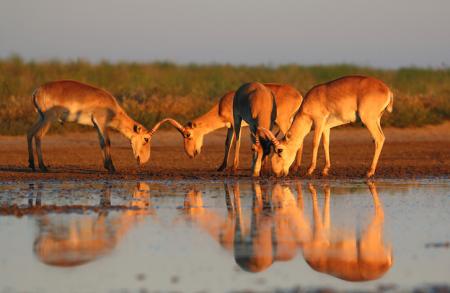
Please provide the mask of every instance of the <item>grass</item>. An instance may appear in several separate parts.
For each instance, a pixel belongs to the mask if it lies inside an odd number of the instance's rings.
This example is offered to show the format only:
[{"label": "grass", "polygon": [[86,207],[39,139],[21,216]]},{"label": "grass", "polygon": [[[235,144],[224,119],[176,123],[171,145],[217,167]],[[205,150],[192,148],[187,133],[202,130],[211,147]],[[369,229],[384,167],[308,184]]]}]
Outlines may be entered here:
[{"label": "grass", "polygon": [[[140,63],[116,63],[102,62],[94,64],[81,60],[65,62],[54,60],[43,62],[25,61],[17,56],[0,59],[0,134],[23,135],[37,118],[30,97],[34,89],[45,82],[61,79],[73,79],[107,89],[116,97],[130,116],[149,127],[164,117],[170,116],[185,122],[207,111],[227,91],[235,89],[244,82],[253,81],[287,83],[294,86],[304,93],[315,84],[327,81],[347,74],[360,74],[374,76],[386,82],[394,92],[394,113],[384,116],[382,124],[399,127],[416,126],[440,123],[450,118],[450,68],[435,69],[427,68],[402,68],[395,70],[387,70],[343,64],[339,65],[320,65],[314,66],[286,65],[275,67],[262,65],[258,66],[238,66],[218,64],[204,65],[179,65],[168,62]],[[53,131],[63,131],[68,128],[55,127]]]}]

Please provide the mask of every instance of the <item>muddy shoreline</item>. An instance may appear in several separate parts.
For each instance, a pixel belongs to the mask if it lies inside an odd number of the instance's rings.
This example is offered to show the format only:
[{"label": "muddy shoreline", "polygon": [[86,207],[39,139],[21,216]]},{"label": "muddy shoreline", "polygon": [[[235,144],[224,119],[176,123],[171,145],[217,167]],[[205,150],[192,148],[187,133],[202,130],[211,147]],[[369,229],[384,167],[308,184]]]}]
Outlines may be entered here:
[{"label": "muddy shoreline", "polygon": [[[26,136],[0,136],[0,180],[6,181],[43,179],[48,180],[121,179],[207,179],[250,178],[250,145],[247,131],[243,132],[244,140],[241,147],[241,160],[240,169],[237,175],[227,172],[215,171],[223,159],[225,134],[224,130],[214,132],[206,136],[201,154],[195,159],[188,158],[184,152],[181,136],[175,131],[163,130],[156,134],[152,140],[152,152],[150,162],[141,167],[136,164],[128,141],[117,133],[112,136],[112,156],[117,170],[117,174],[109,174],[103,169],[101,154],[96,133],[69,133],[61,135],[47,135],[43,141],[44,159],[50,170],[46,173],[33,172],[28,168]],[[449,178],[450,172],[450,121],[441,125],[407,129],[385,128],[386,141],[380,159],[375,179]],[[332,167],[328,179],[363,179],[372,157],[374,147],[367,129],[348,127],[332,130],[330,148]],[[290,174],[289,178],[323,179],[320,173],[323,163],[323,150],[319,152],[318,168],[313,176],[305,176],[306,170],[311,158],[311,134],[307,137],[304,152],[304,156],[300,173]],[[262,178],[273,178],[266,171]]]}]

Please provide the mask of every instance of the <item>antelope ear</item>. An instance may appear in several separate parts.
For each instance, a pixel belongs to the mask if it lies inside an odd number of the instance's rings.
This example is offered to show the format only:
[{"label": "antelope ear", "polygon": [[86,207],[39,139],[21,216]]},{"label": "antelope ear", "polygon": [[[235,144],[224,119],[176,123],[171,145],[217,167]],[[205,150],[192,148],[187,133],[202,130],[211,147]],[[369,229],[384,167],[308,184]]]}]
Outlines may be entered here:
[{"label": "antelope ear", "polygon": [[139,125],[135,124],[133,128],[134,132],[136,133],[140,133],[141,131],[141,127]]},{"label": "antelope ear", "polygon": [[291,133],[289,132],[287,132],[285,137],[286,141],[289,141],[291,137]]}]

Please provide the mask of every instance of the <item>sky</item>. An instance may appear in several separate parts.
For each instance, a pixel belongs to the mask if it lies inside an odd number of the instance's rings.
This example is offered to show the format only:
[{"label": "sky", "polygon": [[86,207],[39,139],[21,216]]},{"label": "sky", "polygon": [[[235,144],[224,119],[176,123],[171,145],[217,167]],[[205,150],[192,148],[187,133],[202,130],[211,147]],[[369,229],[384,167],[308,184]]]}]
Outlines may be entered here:
[{"label": "sky", "polygon": [[180,63],[204,63],[259,64],[276,65],[292,63],[308,65],[315,64],[353,63],[358,65],[391,68],[406,66],[442,67],[450,65],[450,0],[280,0],[276,1],[258,0],[163,0],[159,1],[145,0],[0,0],[0,58],[18,54],[26,59],[42,60],[55,59],[71,60],[81,58],[95,62],[103,60],[115,61],[170,61]]}]

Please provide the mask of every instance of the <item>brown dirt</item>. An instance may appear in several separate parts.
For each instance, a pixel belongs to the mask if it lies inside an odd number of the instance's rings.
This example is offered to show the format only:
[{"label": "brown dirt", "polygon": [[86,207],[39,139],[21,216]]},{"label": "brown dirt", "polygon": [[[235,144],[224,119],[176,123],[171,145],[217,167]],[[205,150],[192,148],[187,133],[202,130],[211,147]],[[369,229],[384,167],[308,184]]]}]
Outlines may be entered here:
[{"label": "brown dirt", "polygon": [[[22,136],[0,136],[0,180],[55,179],[98,179],[102,178],[119,179],[170,179],[187,178],[220,179],[234,176],[227,172],[217,172],[216,168],[220,165],[224,150],[225,131],[218,131],[206,136],[205,143],[201,154],[194,159],[190,159],[185,155],[180,135],[176,132],[163,130],[154,135],[152,142],[152,153],[150,162],[138,169],[128,141],[117,133],[112,136],[112,156],[118,173],[110,175],[103,169],[100,149],[95,132],[45,136],[43,143],[44,158],[49,168],[49,173],[32,172],[27,166],[27,156],[26,138]],[[403,129],[385,128],[386,140],[378,166],[376,178],[413,178],[448,177],[450,173],[450,121],[441,125]],[[367,129],[346,127],[332,130],[330,147],[332,166],[329,179],[363,178],[372,158],[374,146]],[[237,176],[250,177],[250,148],[248,132],[243,131],[244,140],[241,149],[241,168]],[[311,133],[306,140],[303,163],[300,174],[290,175],[303,177],[311,157]],[[319,154],[319,165],[314,178],[320,178],[320,169],[323,165],[323,154],[322,149]]]}]

